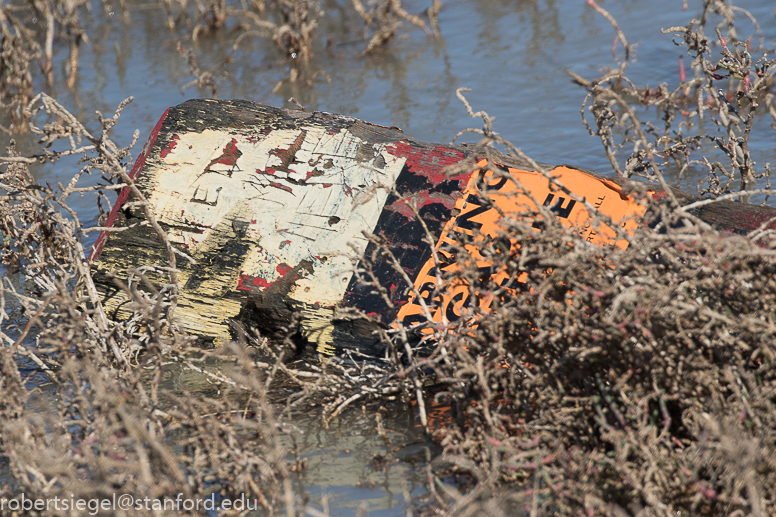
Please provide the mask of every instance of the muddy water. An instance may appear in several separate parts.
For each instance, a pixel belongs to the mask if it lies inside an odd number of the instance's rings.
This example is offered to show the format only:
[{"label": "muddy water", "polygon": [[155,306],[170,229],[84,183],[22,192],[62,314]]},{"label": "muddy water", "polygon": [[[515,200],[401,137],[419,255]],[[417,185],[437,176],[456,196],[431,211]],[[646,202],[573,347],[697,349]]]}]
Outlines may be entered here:
[{"label": "muddy water", "polygon": [[[194,77],[176,49],[179,41],[194,49],[200,68],[219,74],[218,97],[248,99],[291,108],[288,98],[293,96],[309,110],[336,112],[388,126],[397,126],[420,140],[448,143],[462,128],[482,126],[480,120],[471,119],[453,93],[459,86],[473,89],[467,96],[475,110],[484,110],[496,117],[495,129],[536,160],[552,163],[571,163],[606,173],[612,170],[597,138],[589,136],[582,125],[579,111],[585,92],[571,83],[565,69],[593,79],[602,67],[613,65],[611,53],[614,34],[610,25],[581,0],[446,0],[439,19],[441,39],[434,39],[407,25],[387,50],[365,57],[358,56],[365,46],[361,23],[345,0],[324,0],[325,15],[318,32],[313,61],[297,64],[303,78],[315,77],[310,84],[285,82],[274,94],[272,90],[288,73],[288,65],[268,39],[249,39],[224,62],[237,35],[229,30],[203,36],[193,45],[183,29],[168,29],[162,4],[130,2],[126,13],[117,8],[105,13],[97,2],[88,21],[92,38],[82,51],[81,72],[73,90],[56,87],[50,93],[94,129],[94,109],[110,113],[120,101],[131,95],[135,97],[115,131],[117,143],[126,144],[137,127],[142,135],[136,152],[165,108],[191,98],[209,96],[209,90],[181,89]],[[372,515],[406,515],[405,490],[414,498],[423,494],[423,460],[434,451],[400,405],[387,411],[390,445],[374,432],[374,419],[356,409],[324,427],[314,414],[293,422],[300,430],[300,453],[309,459],[309,468],[298,484],[299,495],[316,503],[327,492],[334,515],[353,515],[363,503]],[[666,81],[671,89],[679,83],[678,58],[682,51],[659,29],[684,24],[700,13],[701,1],[690,0],[688,12],[682,12],[682,0],[602,1],[636,48],[637,59],[627,73],[636,84],[656,86]],[[767,118],[759,118],[749,145],[758,164],[776,163],[776,148]],[[774,46],[776,30],[770,1],[738,1],[762,22],[766,45]],[[189,392],[206,389],[201,379],[171,375],[169,385]],[[60,167],[37,170],[39,176],[64,181],[75,169]],[[692,192],[703,174],[698,168],[677,182],[684,189]],[[396,448],[397,463],[375,468],[374,458]],[[404,0],[408,12],[419,13],[431,4],[431,0]],[[93,200],[83,199],[82,208],[86,225],[96,217]],[[58,49],[56,73],[63,76],[67,49]],[[750,23],[741,21],[739,33],[752,33]]]}]

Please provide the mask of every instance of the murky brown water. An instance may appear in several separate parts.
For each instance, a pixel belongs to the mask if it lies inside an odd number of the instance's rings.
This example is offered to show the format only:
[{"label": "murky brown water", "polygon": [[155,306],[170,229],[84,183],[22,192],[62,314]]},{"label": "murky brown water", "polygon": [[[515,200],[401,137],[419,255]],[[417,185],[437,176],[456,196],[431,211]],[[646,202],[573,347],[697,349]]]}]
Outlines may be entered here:
[{"label": "murky brown water", "polygon": [[[220,72],[219,99],[246,98],[282,107],[292,95],[309,110],[336,112],[384,125],[396,125],[417,139],[434,142],[449,142],[461,128],[481,126],[480,120],[469,119],[454,90],[463,86],[473,89],[467,96],[475,110],[485,110],[496,117],[495,129],[536,160],[551,163],[572,163],[607,174],[611,168],[597,138],[589,136],[581,123],[579,109],[586,92],[570,82],[565,68],[589,78],[597,77],[599,68],[612,65],[611,51],[614,35],[610,25],[580,0],[447,0],[440,15],[441,39],[433,39],[406,24],[400,37],[381,53],[359,58],[365,44],[361,37],[362,24],[344,0],[325,0],[325,15],[309,70],[324,70],[330,79],[316,78],[313,88],[285,83],[275,95],[271,90],[287,73],[287,65],[269,40],[254,39],[241,46],[227,65],[222,63],[237,34],[226,30],[214,36],[203,36],[193,47],[202,68]],[[125,111],[116,130],[118,144],[127,144],[135,127],[140,130],[142,143],[165,108],[209,92],[181,88],[192,79],[188,66],[175,49],[179,38],[189,47],[184,30],[169,30],[161,4],[131,2],[125,17],[117,8],[111,16],[96,6],[90,23],[95,36],[82,50],[81,74],[73,91],[57,87],[50,93],[82,120],[93,120],[94,109],[111,112],[120,101],[131,95],[136,99]],[[334,515],[351,515],[365,502],[371,515],[406,515],[405,489],[415,497],[424,491],[423,469],[415,466],[434,451],[401,406],[390,407],[386,417],[390,446],[374,430],[374,419],[355,409],[337,419],[326,429],[314,413],[291,423],[299,427],[301,454],[309,459],[309,468],[298,484],[300,497],[309,496],[314,505],[326,491]],[[637,59],[627,74],[638,84],[678,83],[678,56],[684,52],[659,30],[674,25],[684,25],[701,11],[701,1],[689,1],[689,10],[683,13],[681,0],[599,1],[616,18],[631,43],[637,43]],[[776,162],[776,148],[767,118],[759,118],[750,145],[757,163]],[[774,46],[776,27],[771,1],[738,1],[762,22],[766,45]],[[188,391],[205,389],[201,378],[169,373],[169,386]],[[377,469],[371,459],[397,448],[398,462]],[[61,182],[74,172],[60,167],[39,170],[38,174]],[[408,12],[419,13],[431,4],[431,0],[404,0]],[[695,170],[679,184],[690,192],[705,173]],[[62,75],[67,49],[61,48],[55,73]],[[83,210],[96,217],[92,200],[84,200]],[[741,31],[751,31],[749,23],[741,22]]]}]

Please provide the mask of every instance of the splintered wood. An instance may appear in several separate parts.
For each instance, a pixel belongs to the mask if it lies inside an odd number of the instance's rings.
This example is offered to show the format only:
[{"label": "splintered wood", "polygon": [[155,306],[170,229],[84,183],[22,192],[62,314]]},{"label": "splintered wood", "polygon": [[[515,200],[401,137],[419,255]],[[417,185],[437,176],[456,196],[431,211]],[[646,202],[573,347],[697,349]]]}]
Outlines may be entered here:
[{"label": "splintered wood", "polygon": [[[377,329],[388,328],[397,317],[415,321],[421,316],[412,289],[427,294],[434,265],[424,226],[440,237],[438,252],[455,231],[487,235],[499,232],[499,214],[477,203],[474,195],[486,162],[481,151],[466,147],[435,145],[415,141],[396,128],[388,128],[337,115],[284,110],[248,101],[194,100],[169,109],[158,122],[130,174],[150,204],[155,217],[167,233],[172,246],[192,259],[178,258],[180,289],[175,317],[180,328],[218,344],[231,338],[229,322],[240,321],[273,338],[291,337],[314,345],[319,352],[330,354],[347,347],[371,354],[381,353]],[[632,230],[645,210],[622,192],[622,182],[568,166],[550,167],[549,179],[517,159],[489,151],[489,156],[512,180],[493,188],[501,179],[494,177],[488,191],[503,214],[537,216],[536,198],[553,215],[599,244],[614,243],[611,229],[591,227],[587,205]],[[150,226],[137,224],[144,219],[142,207],[131,203],[129,189],[122,190],[105,226],[136,226],[120,232],[106,232],[99,236],[92,254],[94,277],[110,315],[117,320],[131,316],[131,298],[112,279],[133,280],[133,288],[144,288],[133,271],[141,270],[158,290],[168,283],[161,271],[150,267],[167,265],[165,245]],[[700,206],[693,213],[721,226],[739,231],[754,229],[774,215],[773,210],[754,207],[733,218],[731,204],[719,203],[715,208]],[[378,235],[398,262],[398,268],[385,259],[372,265],[373,272],[385,291],[382,295],[357,281],[353,271],[363,257],[377,251],[366,235]],[[460,318],[469,294],[463,285],[446,294],[433,316],[437,320]],[[465,172],[450,176],[442,170],[467,158],[474,160]],[[567,190],[586,202],[580,204],[558,188],[559,179]],[[683,200],[695,199],[674,191]],[[386,295],[395,307],[386,307]],[[655,188],[654,197],[666,194]]]}]

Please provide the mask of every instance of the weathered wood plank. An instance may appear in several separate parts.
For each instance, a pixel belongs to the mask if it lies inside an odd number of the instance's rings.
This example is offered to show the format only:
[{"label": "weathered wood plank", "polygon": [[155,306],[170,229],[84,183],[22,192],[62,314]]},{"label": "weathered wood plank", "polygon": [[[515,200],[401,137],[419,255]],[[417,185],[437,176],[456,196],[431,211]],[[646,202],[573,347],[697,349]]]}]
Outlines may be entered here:
[{"label": "weathered wood plank", "polygon": [[[430,247],[421,240],[425,233],[409,206],[398,197],[408,195],[431,231],[442,235],[438,249],[456,228],[493,227],[493,216],[474,202],[480,173],[477,167],[450,178],[441,170],[466,158],[482,158],[474,148],[420,143],[400,131],[333,114],[283,110],[248,101],[195,100],[167,110],[154,129],[131,174],[151,204],[156,218],[169,234],[172,244],[196,259],[196,265],[179,260],[181,288],[176,316],[181,326],[193,333],[219,342],[230,338],[227,320],[241,319],[271,336],[284,336],[290,323],[295,320],[297,337],[314,345],[322,353],[332,353],[345,346],[375,352],[376,340],[371,331],[399,317],[412,321],[419,313],[400,274],[385,262],[374,269],[400,314],[387,310],[382,299],[354,280],[353,264],[371,250],[365,233],[384,237],[406,274],[420,287],[431,278]],[[113,286],[109,272],[125,278],[128,268],[165,263],[165,249],[151,228],[141,225],[126,231],[101,235],[94,249],[95,279],[114,317],[127,317],[127,296]],[[496,159],[553,212],[595,242],[616,244],[605,230],[590,227],[588,210],[551,190],[548,180],[517,159],[496,154]],[[642,213],[622,191],[623,182],[569,166],[551,167],[563,184],[596,205],[596,209],[619,221],[627,214]],[[748,231],[776,216],[776,209],[724,202],[698,208],[697,216],[732,231]],[[516,185],[485,176],[502,210],[536,209],[529,197],[515,198]],[[130,224],[144,218],[139,207],[124,208],[130,192],[123,190],[106,224]],[[451,292],[434,319],[460,315],[461,293]],[[339,318],[336,313],[342,307],[358,308],[364,317]],[[162,287],[166,279],[153,273],[150,278]],[[683,201],[695,198],[678,192]]]}]

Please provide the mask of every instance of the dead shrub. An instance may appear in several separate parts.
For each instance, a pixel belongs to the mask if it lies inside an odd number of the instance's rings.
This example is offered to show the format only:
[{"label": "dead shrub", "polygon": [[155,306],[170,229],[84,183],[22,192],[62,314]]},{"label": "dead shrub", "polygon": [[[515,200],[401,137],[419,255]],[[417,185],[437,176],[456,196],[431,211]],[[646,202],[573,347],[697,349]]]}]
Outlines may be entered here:
[{"label": "dead shrub", "polygon": [[193,50],[185,48],[179,40],[177,46],[178,53],[185,58],[195,79],[180,88],[182,95],[186,89],[193,86],[199,89],[209,89],[211,94],[210,98],[217,99],[217,91],[218,83],[222,77],[219,74],[212,71],[202,71],[197,62]]},{"label": "dead shrub", "polygon": [[1,107],[11,113],[11,128],[2,128],[7,132],[18,130],[25,124],[22,111],[33,95],[33,63],[41,56],[41,48],[34,38],[35,32],[25,27],[17,16],[13,7],[8,5],[1,5],[0,10],[0,31],[2,39],[0,43],[0,92],[2,96]]},{"label": "dead shrub", "polygon": [[[462,283],[493,299],[487,311],[468,298],[449,321],[422,323],[413,330],[430,329],[419,342],[408,329],[394,332],[393,349],[402,354],[393,365],[409,383],[408,400],[417,397],[419,417],[425,425],[429,406],[447,407],[447,416],[428,421],[429,429],[444,447],[444,454],[433,463],[432,476],[454,475],[465,489],[462,493],[439,479],[432,504],[452,515],[522,511],[540,515],[615,514],[766,514],[774,503],[770,496],[776,483],[776,443],[772,361],[776,354],[772,309],[776,301],[776,256],[761,235],[727,236],[687,219],[683,213],[643,196],[649,208],[645,224],[629,237],[627,249],[593,246],[543,213],[508,214],[498,235],[460,235],[457,244],[447,245],[439,260],[459,265],[454,272],[440,272],[441,287],[424,297],[433,314],[443,293]],[[476,264],[486,257],[493,271],[507,272],[509,280],[497,283]],[[433,391],[414,392],[412,385],[434,385]],[[538,217],[545,221],[539,233],[532,223]],[[479,242],[478,256],[468,251]]]},{"label": "dead shrub", "polygon": [[[431,32],[425,22],[417,16],[408,13],[402,6],[400,0],[371,0],[368,4],[370,9],[366,8],[361,0],[351,0],[355,10],[364,21],[367,27],[372,28],[372,34],[362,55],[371,53],[389,43],[396,35],[403,19],[421,28],[430,36]],[[435,24],[435,15],[439,8],[436,2],[431,10]],[[367,32],[365,27],[365,37]]]},{"label": "dead shrub", "polygon": [[[576,81],[588,89],[581,111],[584,123],[590,133],[599,137],[615,172],[622,177],[642,176],[652,181],[662,181],[660,169],[673,164],[680,179],[689,167],[700,167],[708,171],[708,177],[698,185],[698,192],[715,196],[731,193],[732,189],[747,190],[764,181],[770,189],[770,166],[757,167],[749,151],[748,141],[755,119],[765,113],[761,105],[772,109],[773,65],[776,60],[769,59],[757,21],[747,10],[723,2],[705,2],[701,20],[692,20],[688,25],[665,28],[662,33],[674,35],[674,44],[687,47],[691,74],[686,72],[683,57],[678,57],[679,84],[671,90],[666,82],[655,88],[635,86],[625,74],[630,52],[614,69],[609,68],[603,76],[590,81],[571,73]],[[736,12],[751,21],[759,40],[756,47],[751,36],[744,41],[739,40],[735,25]],[[658,108],[659,120],[640,123],[637,114],[639,105]],[[710,37],[705,34],[711,13],[722,17],[715,30],[716,36]],[[627,50],[630,46],[614,20],[594,2],[588,2],[607,15]],[[585,114],[586,110],[590,112],[596,129],[592,129]],[[698,123],[706,117],[710,118],[712,125]],[[628,156],[623,160],[617,156],[623,150]],[[709,144],[713,149],[703,152]]]},{"label": "dead shrub", "polygon": [[[623,74],[632,50],[613,18],[594,2],[588,2],[610,19],[626,52],[618,67],[595,81],[576,80],[585,86],[599,136],[615,170],[623,176],[641,175],[660,183],[668,194],[665,204],[658,203],[637,183],[628,191],[648,208],[643,222],[633,235],[623,235],[627,248],[593,246],[543,211],[504,215],[498,235],[459,234],[438,259],[458,266],[438,273],[438,289],[423,295],[430,317],[445,292],[463,284],[492,300],[486,311],[472,297],[464,299],[455,316],[443,322],[424,320],[413,328],[392,330],[393,349],[406,353],[393,367],[435,390],[418,395],[419,418],[425,422],[428,405],[447,408],[446,416],[428,424],[445,451],[431,466],[431,503],[434,510],[454,515],[529,513],[533,515],[766,515],[773,512],[776,456],[773,359],[776,258],[769,221],[748,235],[722,234],[693,216],[692,209],[711,200],[683,204],[671,192],[662,174],[674,158],[684,167],[698,162],[738,183],[739,193],[710,177],[706,194],[726,200],[769,191],[748,190],[770,170],[756,169],[746,146],[759,102],[770,102],[771,61],[751,58],[752,46],[719,37],[722,57],[714,64],[707,60],[709,44],[695,22],[684,28],[674,28],[695,51],[697,79],[670,92],[664,84],[656,91],[636,88]],[[491,119],[485,112],[474,113],[460,93],[470,115],[483,118],[480,146],[494,174],[509,175],[493,164],[516,158],[545,174],[549,172],[493,131]],[[692,117],[710,116],[723,135],[669,133],[676,115],[692,104],[679,128],[693,128]],[[639,122],[635,102],[659,106],[666,128]],[[729,160],[726,164],[688,157],[709,142]],[[507,273],[508,281],[496,283],[476,265],[485,257],[493,270]],[[729,98],[715,90],[714,81],[735,80],[740,92]],[[623,168],[617,152],[633,146]],[[512,158],[491,150],[494,144],[504,145]],[[707,2],[706,11],[725,6]],[[386,246],[375,256],[388,257]],[[543,219],[540,231],[531,223]],[[368,265],[361,275],[368,282]]]},{"label": "dead shrub", "polygon": [[70,48],[68,63],[68,75],[66,82],[67,88],[72,88],[77,80],[79,58],[81,45],[88,43],[89,39],[86,30],[81,23],[81,11],[91,9],[87,0],[30,0],[30,4],[36,17],[45,20],[46,29],[43,46],[45,59],[45,64],[41,64],[41,69],[49,86],[54,85],[53,66],[53,48],[56,38],[67,42]]},{"label": "dead shrub", "polygon": [[[157,497],[247,494],[268,510],[313,511],[295,503],[290,481],[305,465],[288,460],[291,429],[282,419],[297,410],[320,405],[325,423],[356,404],[402,399],[445,450],[429,467],[429,510],[448,514],[619,515],[765,515],[773,512],[776,460],[773,357],[776,260],[768,227],[748,235],[725,236],[700,223],[676,198],[660,205],[636,186],[631,193],[649,207],[645,223],[627,239],[627,249],[593,247],[543,213],[511,214],[502,221],[503,232],[494,236],[468,235],[444,252],[460,266],[455,273],[440,273],[439,289],[427,296],[431,304],[448,287],[464,283],[494,297],[487,311],[472,303],[457,320],[384,330],[387,354],[383,361],[353,355],[304,365],[288,363],[285,350],[242,328],[242,342],[211,353],[189,347],[192,341],[172,324],[178,288],[176,261],[187,258],[170,244],[128,175],[129,147],[114,144],[109,135],[124,105],[110,119],[99,115],[100,133],[91,132],[52,99],[40,95],[24,113],[33,121],[43,149],[37,156],[21,157],[11,144],[0,179],[0,221],[2,262],[16,270],[28,289],[23,293],[6,278],[0,286],[1,319],[8,298],[24,308],[25,321],[3,323],[0,436],[14,482],[33,498],[69,494],[91,499],[122,490]],[[768,176],[768,168],[755,168],[746,145],[760,102],[773,109],[771,62],[732,35],[733,24],[725,13],[722,57],[714,63],[699,21],[673,30],[691,50],[696,78],[672,90],[637,88],[623,76],[632,49],[614,24],[626,52],[617,69],[586,85],[596,131],[614,166],[623,176],[642,175],[665,184],[662,171],[674,160],[682,169],[699,162],[710,168],[708,195],[724,195]],[[115,279],[132,297],[134,316],[123,323],[107,319],[94,288],[83,246],[85,233],[105,228],[83,228],[69,195],[128,187],[167,250],[165,262],[130,272],[134,278]],[[311,56],[317,3],[244,4],[258,33],[272,37],[286,57]],[[374,25],[370,52],[395,36],[399,2],[353,3],[367,24]],[[162,387],[163,373],[178,366],[200,372],[214,383],[210,397],[184,397]],[[79,156],[81,168],[67,185],[36,184],[27,168],[70,155]],[[482,152],[493,164],[507,159],[490,148],[493,143],[546,172],[493,131],[491,117],[468,111],[483,118]],[[51,380],[54,395],[27,389],[16,361],[33,361]],[[482,276],[469,249],[476,238],[480,252],[510,279],[505,285]],[[203,4],[206,30],[221,30],[231,11],[219,4]],[[722,135],[670,132],[704,116],[714,119]],[[638,123],[634,104],[645,103],[660,108],[665,127]],[[267,388],[279,379],[293,388],[284,400],[271,400]],[[710,142],[727,161],[687,157]],[[718,82],[733,78],[734,96],[718,95]],[[102,185],[79,186],[91,174],[105,179]],[[372,277],[368,259],[358,272],[366,282]],[[378,248],[375,260],[392,260],[388,248]],[[225,372],[205,368],[206,361],[219,361]],[[706,11],[727,9],[727,4],[708,2]],[[531,223],[538,217],[546,222],[538,233]],[[12,65],[23,72],[30,59]]]}]

